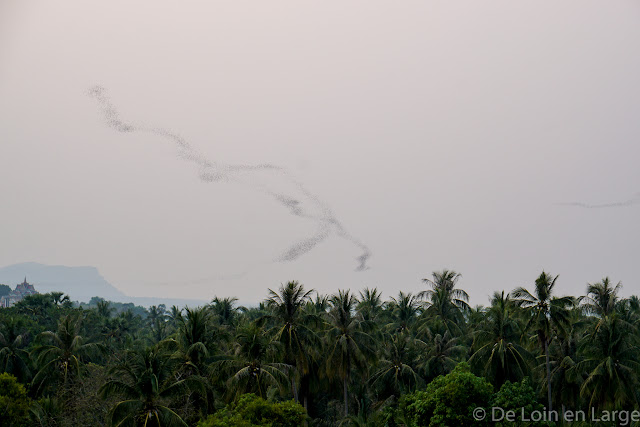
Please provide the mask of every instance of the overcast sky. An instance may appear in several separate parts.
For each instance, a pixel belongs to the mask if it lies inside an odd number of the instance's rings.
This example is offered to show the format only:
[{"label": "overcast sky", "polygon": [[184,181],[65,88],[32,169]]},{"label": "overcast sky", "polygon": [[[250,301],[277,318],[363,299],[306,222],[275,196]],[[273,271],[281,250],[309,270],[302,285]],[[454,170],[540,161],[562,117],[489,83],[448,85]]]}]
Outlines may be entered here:
[{"label": "overcast sky", "polygon": [[[0,1],[0,266],[27,261],[73,266],[94,265],[108,281],[129,295],[198,298],[235,295],[243,302],[257,302],[280,283],[295,279],[324,293],[377,286],[386,296],[425,289],[419,280],[444,267],[463,273],[459,285],[470,293],[473,304],[486,304],[492,291],[531,285],[543,269],[559,276],[558,293],[582,295],[587,284],[608,276],[623,283],[625,294],[640,293],[640,3],[636,1],[309,1],[203,1],[199,2],[127,1]],[[370,253],[363,272],[358,258]]]}]

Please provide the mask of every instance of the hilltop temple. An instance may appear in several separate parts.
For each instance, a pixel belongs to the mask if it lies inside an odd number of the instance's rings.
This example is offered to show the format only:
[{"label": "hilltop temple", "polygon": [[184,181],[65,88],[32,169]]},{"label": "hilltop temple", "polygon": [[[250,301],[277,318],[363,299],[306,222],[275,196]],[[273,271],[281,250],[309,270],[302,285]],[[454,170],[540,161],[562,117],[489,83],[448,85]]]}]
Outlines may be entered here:
[{"label": "hilltop temple", "polygon": [[12,306],[23,299],[26,296],[35,294],[39,293],[35,289],[33,285],[28,283],[25,276],[24,282],[16,285],[16,288],[7,295],[0,297],[0,308],[7,308]]}]

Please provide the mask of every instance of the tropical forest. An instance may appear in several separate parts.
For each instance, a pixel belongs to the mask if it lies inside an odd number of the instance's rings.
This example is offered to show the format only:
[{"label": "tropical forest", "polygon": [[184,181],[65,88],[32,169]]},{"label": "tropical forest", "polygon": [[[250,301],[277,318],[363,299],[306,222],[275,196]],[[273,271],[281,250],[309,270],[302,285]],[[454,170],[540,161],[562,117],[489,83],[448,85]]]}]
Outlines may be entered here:
[{"label": "tropical forest", "polygon": [[423,279],[421,292],[383,296],[378,289],[340,290],[326,296],[295,280],[267,289],[260,305],[244,307],[234,298],[216,298],[201,307],[136,306],[94,298],[88,303],[76,303],[60,292],[29,295],[11,307],[0,309],[0,426],[484,426],[639,425],[640,346],[640,299],[621,296],[621,284],[606,277],[585,285],[584,295],[564,295],[560,278],[544,271],[528,285],[495,292],[486,306],[471,306],[457,272],[443,269]]}]

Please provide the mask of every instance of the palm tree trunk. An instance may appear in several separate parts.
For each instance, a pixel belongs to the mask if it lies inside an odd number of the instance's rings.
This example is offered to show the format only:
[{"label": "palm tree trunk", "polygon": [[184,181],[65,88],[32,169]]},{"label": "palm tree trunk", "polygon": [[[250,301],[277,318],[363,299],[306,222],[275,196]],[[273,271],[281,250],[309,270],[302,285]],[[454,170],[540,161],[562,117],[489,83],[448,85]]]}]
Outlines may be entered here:
[{"label": "palm tree trunk", "polygon": [[548,411],[552,411],[552,406],[551,387],[550,364],[549,358],[548,341],[549,340],[545,339],[545,353],[546,363],[547,383],[548,405]]},{"label": "palm tree trunk", "polygon": [[343,385],[344,401],[344,405],[345,417],[349,416],[348,415],[348,393],[347,382],[347,378],[346,375],[343,379]]},{"label": "palm tree trunk", "polygon": [[309,384],[309,380],[308,375],[310,374],[302,374],[300,380],[300,387],[298,391],[299,395],[299,397],[302,401],[305,409],[306,411],[308,408]]}]

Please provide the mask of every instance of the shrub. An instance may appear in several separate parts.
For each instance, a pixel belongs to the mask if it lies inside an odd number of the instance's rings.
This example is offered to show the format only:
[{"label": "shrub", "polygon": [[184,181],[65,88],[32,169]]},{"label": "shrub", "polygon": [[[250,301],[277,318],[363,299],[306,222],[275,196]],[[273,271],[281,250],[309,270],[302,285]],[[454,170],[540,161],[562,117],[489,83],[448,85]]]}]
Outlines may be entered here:
[{"label": "shrub", "polygon": [[15,426],[17,427],[29,425],[29,414],[30,400],[23,385],[19,383],[15,377],[7,373],[1,373],[0,378],[0,425],[5,426]]},{"label": "shrub", "polygon": [[[535,422],[519,421],[523,418],[522,414],[525,414],[528,420],[532,419],[531,414],[534,411],[544,412],[545,407],[537,401],[536,393],[529,383],[528,379],[526,378],[519,382],[514,382],[506,381],[495,395],[491,403],[491,407],[501,408],[504,412],[511,411],[515,412],[515,422],[504,421],[496,422],[496,426],[504,427],[509,426],[524,426],[539,427],[551,425],[546,422]],[[496,414],[500,417],[500,412]]]},{"label": "shrub", "polygon": [[235,404],[231,404],[205,419],[198,424],[199,427],[274,427],[278,426],[289,427],[296,427],[302,425],[307,417],[305,409],[299,404],[293,401],[277,402],[271,402],[261,398],[253,394],[246,394],[241,396]]},{"label": "shrub", "polygon": [[452,372],[445,376],[439,376],[429,383],[425,390],[406,395],[401,400],[400,407],[406,421],[416,426],[443,426],[452,427],[456,426],[465,427],[471,425],[477,426],[488,425],[488,420],[476,421],[473,416],[473,412],[477,407],[488,408],[492,395],[492,385],[483,378],[478,377],[471,373],[467,363],[459,363]]}]

